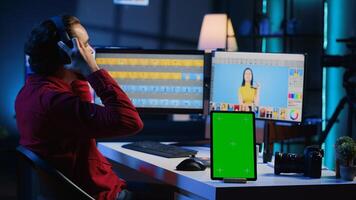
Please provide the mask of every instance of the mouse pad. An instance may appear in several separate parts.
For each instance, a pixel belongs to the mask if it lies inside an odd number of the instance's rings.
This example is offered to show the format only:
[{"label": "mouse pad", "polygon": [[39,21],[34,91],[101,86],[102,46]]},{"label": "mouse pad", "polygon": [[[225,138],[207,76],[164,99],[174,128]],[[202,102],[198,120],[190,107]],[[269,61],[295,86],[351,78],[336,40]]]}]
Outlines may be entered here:
[{"label": "mouse pad", "polygon": [[256,164],[255,131],[255,118],[253,112],[239,112],[217,111],[211,111],[211,179],[215,180],[232,179],[240,179],[255,180],[257,179]]}]

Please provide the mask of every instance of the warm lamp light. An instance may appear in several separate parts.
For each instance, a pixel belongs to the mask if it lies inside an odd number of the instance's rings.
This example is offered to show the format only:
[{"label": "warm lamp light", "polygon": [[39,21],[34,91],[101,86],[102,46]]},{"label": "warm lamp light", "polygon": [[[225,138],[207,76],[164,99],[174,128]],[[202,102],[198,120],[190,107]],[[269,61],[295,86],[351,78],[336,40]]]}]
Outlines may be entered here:
[{"label": "warm lamp light", "polygon": [[237,44],[232,24],[231,19],[228,18],[226,14],[208,14],[204,16],[199,39],[198,50],[204,50],[209,51],[220,48],[221,49],[225,49],[228,51],[237,51]]}]

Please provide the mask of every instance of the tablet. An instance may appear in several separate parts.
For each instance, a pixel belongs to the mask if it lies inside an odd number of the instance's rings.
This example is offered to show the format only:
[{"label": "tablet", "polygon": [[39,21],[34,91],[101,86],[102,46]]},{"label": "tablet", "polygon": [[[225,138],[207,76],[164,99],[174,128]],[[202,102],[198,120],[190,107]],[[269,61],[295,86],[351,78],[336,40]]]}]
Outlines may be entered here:
[{"label": "tablet", "polygon": [[257,179],[255,138],[255,117],[253,112],[240,112],[218,111],[212,111],[211,114],[211,179],[215,180],[236,179],[255,180]]}]

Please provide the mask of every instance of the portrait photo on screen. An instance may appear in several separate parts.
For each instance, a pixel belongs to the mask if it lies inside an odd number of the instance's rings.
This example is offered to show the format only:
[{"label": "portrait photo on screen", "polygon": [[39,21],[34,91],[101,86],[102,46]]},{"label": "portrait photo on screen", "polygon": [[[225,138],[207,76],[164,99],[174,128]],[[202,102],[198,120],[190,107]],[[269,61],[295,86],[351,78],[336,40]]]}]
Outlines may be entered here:
[{"label": "portrait photo on screen", "polygon": [[[221,70],[217,71],[214,77],[214,84],[215,94],[212,100],[215,102],[225,102],[231,104],[244,104],[250,105],[254,103],[256,106],[260,105],[269,105],[275,107],[287,107],[287,102],[285,99],[277,98],[271,98],[269,97],[288,96],[288,84],[280,84],[283,83],[288,83],[288,69],[286,68],[275,67],[271,66],[267,68],[261,65],[250,66],[246,65],[232,65],[223,66]],[[244,69],[250,69],[253,75],[252,84],[246,82],[244,86],[242,83],[244,79]],[[267,72],[272,74],[275,76],[266,76]],[[245,99],[245,102],[240,102],[239,98]],[[260,100],[257,102],[253,101],[256,99]],[[217,64],[217,68],[222,67]],[[253,91],[248,91],[249,88]],[[259,94],[259,97],[255,96]]]}]

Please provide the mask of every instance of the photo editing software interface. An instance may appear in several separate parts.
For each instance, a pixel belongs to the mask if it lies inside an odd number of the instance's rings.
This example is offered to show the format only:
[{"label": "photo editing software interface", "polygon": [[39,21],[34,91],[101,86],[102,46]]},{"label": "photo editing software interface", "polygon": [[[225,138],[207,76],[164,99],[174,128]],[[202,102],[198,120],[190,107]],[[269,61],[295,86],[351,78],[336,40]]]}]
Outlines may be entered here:
[{"label": "photo editing software interface", "polygon": [[256,118],[265,119],[294,122],[298,123],[302,121],[302,113],[303,95],[305,55],[301,54],[254,53],[240,52],[214,52],[212,59],[210,94],[210,110],[235,111],[251,111],[255,113]]},{"label": "photo editing software interface", "polygon": [[[143,109],[160,109],[191,110],[200,110],[202,113],[203,107],[204,67],[204,51],[187,51],[143,50],[112,50],[112,51],[96,49],[96,61],[100,67],[106,69],[109,73],[119,84],[131,100],[135,107]],[[95,102],[100,104],[100,99],[95,96]]]}]

